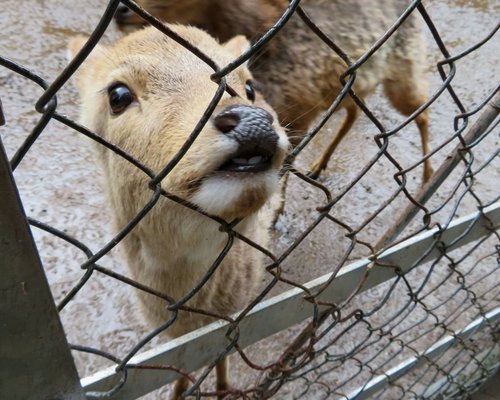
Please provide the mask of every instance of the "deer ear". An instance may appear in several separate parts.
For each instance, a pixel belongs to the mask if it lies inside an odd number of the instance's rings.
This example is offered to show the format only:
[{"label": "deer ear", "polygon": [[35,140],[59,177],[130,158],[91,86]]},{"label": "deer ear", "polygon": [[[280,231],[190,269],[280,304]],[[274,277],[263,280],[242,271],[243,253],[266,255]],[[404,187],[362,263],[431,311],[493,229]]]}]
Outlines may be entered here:
[{"label": "deer ear", "polygon": [[[69,41],[67,49],[67,58],[70,62],[79,52],[87,42],[89,38],[87,37],[80,36],[73,38]],[[93,49],[87,59],[95,57],[100,54],[105,53],[105,46],[97,44]]]},{"label": "deer ear", "polygon": [[84,45],[88,39],[88,38],[80,36],[71,39],[68,44],[67,51],[67,60],[70,61],[75,57]]},{"label": "deer ear", "polygon": [[[75,73],[75,82],[80,91],[85,89],[85,87],[87,78],[92,76],[97,64],[93,61],[97,61],[105,55],[107,51],[105,46],[97,44],[92,50],[85,60],[83,64],[79,66]],[[80,51],[87,42],[89,38],[80,36],[74,38],[69,41],[67,49],[67,55],[68,61],[71,61]]]},{"label": "deer ear", "polygon": [[238,35],[223,44],[223,47],[236,57],[238,57],[244,53],[245,51],[249,49],[251,45],[247,38],[245,36],[239,35]]}]

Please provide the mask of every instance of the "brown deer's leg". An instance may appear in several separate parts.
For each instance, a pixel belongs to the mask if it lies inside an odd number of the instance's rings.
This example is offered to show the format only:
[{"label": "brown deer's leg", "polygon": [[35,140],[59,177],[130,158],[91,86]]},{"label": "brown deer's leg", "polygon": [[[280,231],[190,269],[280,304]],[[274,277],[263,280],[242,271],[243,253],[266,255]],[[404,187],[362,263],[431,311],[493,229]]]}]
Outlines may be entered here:
[{"label": "brown deer's leg", "polygon": [[[408,117],[426,102],[428,90],[428,81],[425,71],[427,63],[425,42],[419,24],[409,18],[400,28],[396,34],[396,45],[388,55],[386,79],[383,83],[387,96],[396,109],[404,115]],[[426,156],[429,152],[429,115],[427,109],[415,118],[421,138],[423,155]],[[431,162],[427,158],[423,163],[423,182],[428,181],[432,174]]]},{"label": "brown deer's leg", "polygon": [[[422,152],[425,157],[429,152],[429,135],[428,131],[429,123],[428,113],[427,110],[417,116],[415,120],[419,130],[421,138],[422,146]],[[430,159],[425,159],[424,163],[423,182],[425,183],[429,180],[433,173],[433,170],[431,164]]]},{"label": "brown deer's leg", "polygon": [[[418,109],[425,101],[424,89],[419,86],[418,82],[411,78],[411,74],[405,78],[409,80],[397,81],[388,81],[384,83],[386,93],[389,99],[396,109],[406,116],[410,115]],[[428,109],[416,116],[415,121],[418,127],[421,139],[422,147],[422,153],[425,157],[429,152],[429,124]],[[431,177],[433,172],[430,160],[426,159],[423,163],[424,168],[423,175],[423,183],[427,182]]]},{"label": "brown deer's leg", "polygon": [[[302,118],[292,123],[288,124],[289,134],[289,139],[293,147],[297,146],[306,134],[312,119],[311,117],[306,115]],[[280,186],[280,194],[279,198],[278,203],[274,210],[273,225],[275,224],[279,216],[283,213],[285,204],[285,195],[288,183],[289,175],[288,171],[281,179]]]},{"label": "brown deer's leg", "polygon": [[181,400],[183,399],[182,395],[189,387],[189,381],[186,377],[182,377],[175,382],[174,386],[174,390],[171,399],[174,400]]},{"label": "brown deer's leg", "polygon": [[[227,370],[228,366],[228,362],[227,357],[226,356],[216,364],[216,388],[217,392],[226,392],[230,387]],[[224,398],[226,394],[219,394],[217,397],[219,400]]]},{"label": "brown deer's leg", "polygon": [[354,104],[353,104],[346,107],[347,113],[342,123],[335,136],[329,145],[324,153],[314,162],[309,171],[308,176],[314,179],[318,178],[322,170],[326,168],[328,162],[336,148],[348,132],[352,127],[358,117],[359,113],[358,107]]},{"label": "brown deer's leg", "polygon": [[280,192],[278,201],[278,205],[274,211],[273,220],[273,225],[275,224],[278,219],[279,216],[283,213],[285,205],[285,194],[288,182],[289,174],[290,173],[286,173],[281,179],[280,186]]}]

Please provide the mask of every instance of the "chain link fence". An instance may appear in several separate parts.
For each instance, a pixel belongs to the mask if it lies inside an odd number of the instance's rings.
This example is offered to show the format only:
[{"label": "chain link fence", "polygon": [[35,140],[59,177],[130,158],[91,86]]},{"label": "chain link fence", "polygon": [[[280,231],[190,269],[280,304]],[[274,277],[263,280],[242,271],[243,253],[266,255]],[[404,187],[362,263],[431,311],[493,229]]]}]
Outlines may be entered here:
[{"label": "chain link fence", "polygon": [[[232,398],[387,398],[466,398],[497,372],[500,362],[499,327],[500,299],[499,173],[498,82],[488,82],[480,97],[463,100],[464,94],[452,84],[463,60],[472,60],[483,47],[498,39],[499,24],[486,27],[474,44],[455,53],[450,52],[424,2],[411,2],[383,36],[378,38],[360,59],[353,60],[307,16],[307,3],[292,0],[276,23],[246,52],[227,66],[216,66],[207,56],[132,2],[112,0],[82,51],[56,78],[50,81],[23,65],[0,54],[0,67],[23,77],[44,90],[34,106],[41,116],[8,160],[14,176],[51,124],[59,123],[124,158],[150,177],[151,201],[123,229],[98,248],[67,232],[61,221],[49,222],[27,216],[30,226],[75,247],[84,258],[80,278],[57,296],[57,311],[61,313],[78,297],[91,288],[100,274],[110,278],[109,291],[114,281],[163,299],[174,317],[158,328],[126,341],[126,351],[112,351],[99,343],[70,345],[76,359],[89,364],[89,356],[106,359],[110,367],[81,380],[87,398],[138,398],[184,375],[192,383],[185,396],[207,397],[216,395],[210,383],[217,360],[231,353],[233,389],[219,394]],[[60,91],[108,29],[118,5],[124,4],[169,37],[187,48],[211,66],[220,92],[228,90],[224,77],[271,43],[290,18],[300,19],[305,29],[310,29],[347,63],[340,77],[344,90],[315,121],[299,144],[291,151],[282,173],[289,176],[284,214],[277,218],[272,249],[264,249],[235,230],[237,223],[202,213],[204,217],[216,222],[227,235],[226,247],[198,285],[179,300],[132,280],[124,270],[106,265],[106,258],[155,205],[160,196],[201,213],[195,206],[161,189],[160,183],[176,165],[171,161],[157,175],[114,144],[93,133],[59,111]],[[418,14],[440,55],[432,69],[441,82],[434,86],[425,104],[407,118],[395,123],[380,116],[380,108],[357,96],[352,89],[356,75],[411,15]],[[185,304],[213,274],[233,244],[240,239],[265,254],[267,278],[258,296],[241,312],[184,337],[160,346],[157,337],[174,323],[179,309],[210,316],[210,310],[193,309]],[[341,147],[332,157],[339,157],[340,172],[327,170],[317,181],[307,177],[307,161],[331,126],[343,97],[351,97],[367,120],[367,140],[374,149],[356,160],[343,160]],[[439,135],[431,117],[431,151],[424,159],[401,150],[399,143],[414,133],[409,125],[421,113],[440,106],[442,100],[450,103],[455,112],[453,123],[439,125]],[[421,185],[418,173],[427,157],[437,170],[425,185]],[[182,158],[201,131],[203,124],[195,128],[175,160]],[[324,269],[313,269],[314,277],[299,271],[313,264],[312,258]],[[217,99],[200,120],[207,121],[217,103]],[[5,139],[10,115],[3,112],[7,125],[0,131]],[[332,172],[340,183],[327,177]]]}]

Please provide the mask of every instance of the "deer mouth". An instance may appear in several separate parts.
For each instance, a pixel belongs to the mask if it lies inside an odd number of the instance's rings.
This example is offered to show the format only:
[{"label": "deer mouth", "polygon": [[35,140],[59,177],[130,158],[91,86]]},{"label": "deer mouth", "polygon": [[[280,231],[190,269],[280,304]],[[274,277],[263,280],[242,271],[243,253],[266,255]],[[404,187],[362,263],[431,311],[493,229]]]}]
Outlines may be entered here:
[{"label": "deer mouth", "polygon": [[243,153],[238,153],[233,156],[229,159],[216,170],[219,171],[244,172],[253,173],[262,172],[267,170],[271,168],[272,155],[267,154],[256,151],[257,152]]},{"label": "deer mouth", "polygon": [[272,167],[272,161],[277,149],[277,135],[258,139],[257,140],[248,142],[240,142],[240,145],[237,151],[226,159],[216,171],[243,173],[255,173],[267,171]]}]

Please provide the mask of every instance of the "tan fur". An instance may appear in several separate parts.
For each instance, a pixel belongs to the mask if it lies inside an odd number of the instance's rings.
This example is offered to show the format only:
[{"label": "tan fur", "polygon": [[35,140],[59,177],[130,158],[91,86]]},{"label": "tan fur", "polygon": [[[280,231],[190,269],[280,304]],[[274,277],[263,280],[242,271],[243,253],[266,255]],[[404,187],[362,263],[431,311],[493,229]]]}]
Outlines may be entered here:
[{"label": "tan fur", "polygon": [[[294,15],[284,28],[252,62],[250,68],[256,79],[263,83],[266,99],[278,112],[282,124],[288,127],[292,142],[298,143],[318,114],[329,106],[342,89],[339,77],[346,69],[346,64],[303,23],[299,16]],[[378,83],[382,83],[389,99],[398,111],[408,116],[424,103],[427,95],[427,83],[424,75],[425,57],[425,47],[419,16],[413,13],[386,44],[381,48],[358,70],[353,90],[362,98],[373,92]],[[289,2],[284,0],[137,0],[139,4],[156,16],[168,22],[176,22],[193,24],[224,40],[237,34],[243,34],[254,41],[273,24],[283,12]],[[301,4],[312,20],[354,60],[362,56],[396,20],[408,5],[408,1],[396,0],[369,1],[365,0],[303,0]],[[331,154],[352,125],[359,113],[352,111],[356,105],[348,96],[341,104],[350,114],[324,154],[314,163],[310,170],[311,177],[317,177],[326,166]],[[428,153],[428,114],[424,111],[416,120],[421,136],[423,153]],[[424,162],[424,180],[428,180],[432,173],[430,161]],[[129,23],[141,21],[130,12]]]},{"label": "tan fur", "polygon": [[[124,38],[111,47],[97,46],[77,74],[76,79],[82,101],[82,123],[118,146],[156,172],[160,171],[177,152],[190,134],[218,88],[209,78],[213,70],[187,50],[153,28],[146,28]],[[227,174],[215,171],[235,150],[237,143],[222,133],[209,121],[188,152],[160,185],[167,191],[191,201],[201,209],[230,221],[236,218],[246,218],[236,227],[239,232],[266,247],[271,219],[262,208],[278,185],[280,168],[288,146],[286,135],[274,118],[273,127],[279,138],[277,151],[270,170],[253,174]],[[228,236],[219,230],[219,224],[196,212],[162,197],[149,213],[123,241],[126,258],[134,279],[177,300],[186,294],[197,284],[225,246]],[[215,273],[186,305],[224,315],[229,315],[243,308],[254,295],[263,272],[263,254],[235,238],[233,246]],[[120,157],[100,145],[99,152],[104,169],[105,183],[113,209],[116,228],[123,228],[151,198],[152,191],[148,189],[149,177]],[[201,49],[220,65],[225,65],[239,55],[249,44],[242,36],[222,45],[200,29],[172,25],[175,31]],[[252,76],[244,66],[229,75],[227,81],[240,96],[234,98],[225,93],[214,114],[234,104],[253,105],[245,96],[245,82]],[[107,89],[117,82],[123,82],[136,93],[137,100],[120,115],[111,115]],[[170,315],[163,300],[140,291],[140,297],[145,315],[153,328],[166,322]],[[176,322],[165,332],[172,338],[211,322],[211,317],[180,311]],[[73,57],[84,43],[85,39],[74,39],[68,47]],[[219,387],[224,388],[225,365],[218,366],[220,378]],[[186,389],[186,380],[177,385],[176,392],[178,396]],[[256,105],[274,114],[268,105],[260,98]]]}]

